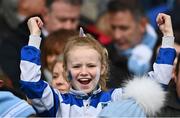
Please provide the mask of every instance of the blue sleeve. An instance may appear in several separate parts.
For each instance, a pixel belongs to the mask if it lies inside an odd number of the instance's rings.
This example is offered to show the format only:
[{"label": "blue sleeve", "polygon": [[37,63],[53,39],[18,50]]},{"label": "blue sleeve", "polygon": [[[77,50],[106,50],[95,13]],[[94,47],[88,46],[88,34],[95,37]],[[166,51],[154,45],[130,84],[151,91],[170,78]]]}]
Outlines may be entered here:
[{"label": "blue sleeve", "polygon": [[149,77],[156,80],[158,82],[164,85],[168,85],[169,82],[171,78],[172,74],[174,60],[176,56],[176,52],[174,48],[160,48],[159,52],[157,56],[156,61],[153,66],[154,71],[150,72],[149,73]]},{"label": "blue sleeve", "polygon": [[30,100],[31,100],[34,107],[39,114],[42,114],[46,116],[55,117],[58,110],[59,100],[59,96],[55,92],[45,81],[41,80],[41,72],[40,67],[41,69],[40,54],[40,50],[35,47],[31,46],[26,46],[22,48],[21,53],[21,60],[20,64],[21,74],[21,78],[20,82],[21,86],[22,89]]}]

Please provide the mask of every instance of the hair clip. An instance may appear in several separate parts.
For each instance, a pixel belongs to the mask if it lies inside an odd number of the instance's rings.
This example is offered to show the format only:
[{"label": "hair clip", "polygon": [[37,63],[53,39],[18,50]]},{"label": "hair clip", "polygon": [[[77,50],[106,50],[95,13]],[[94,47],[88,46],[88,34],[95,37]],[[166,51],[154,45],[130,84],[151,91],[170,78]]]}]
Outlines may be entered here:
[{"label": "hair clip", "polygon": [[84,32],[82,27],[80,27],[79,36],[80,37],[86,37],[85,33]]}]

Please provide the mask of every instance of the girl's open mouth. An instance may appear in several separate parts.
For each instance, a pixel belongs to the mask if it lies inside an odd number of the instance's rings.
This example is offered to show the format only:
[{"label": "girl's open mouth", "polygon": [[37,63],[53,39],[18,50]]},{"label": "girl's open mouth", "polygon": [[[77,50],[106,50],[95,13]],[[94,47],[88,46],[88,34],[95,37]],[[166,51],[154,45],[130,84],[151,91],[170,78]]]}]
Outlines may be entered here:
[{"label": "girl's open mouth", "polygon": [[85,78],[81,78],[83,79],[78,79],[78,83],[79,82],[84,85],[85,85],[89,84],[92,80],[93,79]]}]

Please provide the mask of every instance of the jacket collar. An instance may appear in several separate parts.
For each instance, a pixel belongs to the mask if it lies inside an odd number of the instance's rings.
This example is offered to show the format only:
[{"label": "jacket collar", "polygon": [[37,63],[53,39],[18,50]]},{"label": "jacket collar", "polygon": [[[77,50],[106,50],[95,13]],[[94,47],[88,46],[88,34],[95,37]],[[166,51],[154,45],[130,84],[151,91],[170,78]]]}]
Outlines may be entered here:
[{"label": "jacket collar", "polygon": [[102,91],[100,86],[98,86],[97,89],[93,90],[90,94],[88,94],[82,91],[76,90],[72,88],[70,88],[70,93],[74,95],[79,98],[87,99],[92,96],[95,95],[96,95]]}]

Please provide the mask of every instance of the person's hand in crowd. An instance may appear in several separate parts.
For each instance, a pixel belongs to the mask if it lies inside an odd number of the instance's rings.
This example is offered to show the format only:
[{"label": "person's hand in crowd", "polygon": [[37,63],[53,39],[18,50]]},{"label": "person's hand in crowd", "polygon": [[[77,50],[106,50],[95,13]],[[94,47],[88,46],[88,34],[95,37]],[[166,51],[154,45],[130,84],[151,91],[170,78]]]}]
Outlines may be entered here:
[{"label": "person's hand in crowd", "polygon": [[174,36],[172,27],[171,18],[169,15],[163,13],[159,13],[156,19],[157,25],[158,23],[159,28],[163,34],[163,36]]},{"label": "person's hand in crowd", "polygon": [[30,35],[33,35],[40,36],[41,32],[41,29],[39,28],[42,28],[43,24],[42,20],[38,17],[32,17],[28,20],[27,24],[30,31]]}]

